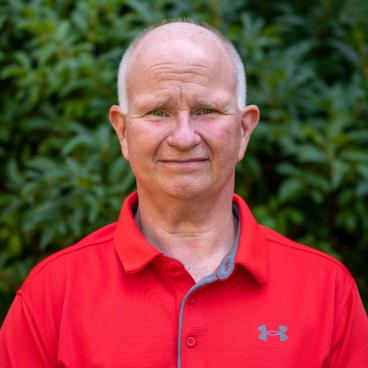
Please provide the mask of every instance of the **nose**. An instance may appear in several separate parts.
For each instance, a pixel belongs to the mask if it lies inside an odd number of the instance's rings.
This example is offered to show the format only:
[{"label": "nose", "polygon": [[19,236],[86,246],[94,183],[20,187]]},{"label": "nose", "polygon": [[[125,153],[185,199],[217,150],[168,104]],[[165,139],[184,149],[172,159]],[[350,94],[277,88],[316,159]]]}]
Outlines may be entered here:
[{"label": "nose", "polygon": [[200,136],[196,130],[192,120],[188,111],[179,111],[175,121],[175,125],[173,129],[170,133],[166,140],[169,145],[176,149],[180,151],[187,151],[193,148],[199,144],[201,140]]}]

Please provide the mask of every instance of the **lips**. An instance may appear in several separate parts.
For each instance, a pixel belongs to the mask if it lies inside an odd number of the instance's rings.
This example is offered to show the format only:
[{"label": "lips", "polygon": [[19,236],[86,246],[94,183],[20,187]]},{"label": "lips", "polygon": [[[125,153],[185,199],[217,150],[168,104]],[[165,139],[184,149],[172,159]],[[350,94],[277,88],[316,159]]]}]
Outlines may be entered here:
[{"label": "lips", "polygon": [[161,162],[168,163],[175,163],[180,164],[193,163],[206,161],[209,159],[203,158],[192,158],[190,159],[170,159],[160,160]]}]

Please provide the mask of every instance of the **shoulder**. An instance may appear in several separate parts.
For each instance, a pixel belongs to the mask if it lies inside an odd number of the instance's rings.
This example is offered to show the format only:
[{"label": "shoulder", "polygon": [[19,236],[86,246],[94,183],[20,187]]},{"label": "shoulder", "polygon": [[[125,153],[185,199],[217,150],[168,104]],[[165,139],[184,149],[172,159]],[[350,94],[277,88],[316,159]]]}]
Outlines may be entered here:
[{"label": "shoulder", "polygon": [[283,266],[287,263],[295,267],[300,267],[305,273],[309,272],[314,273],[331,273],[335,276],[340,275],[346,282],[351,283],[355,282],[350,272],[342,262],[330,255],[314,248],[298,243],[275,231],[262,225],[258,225],[267,242],[269,248],[270,258]]},{"label": "shoulder", "polygon": [[91,263],[96,262],[101,253],[106,253],[109,248],[113,249],[113,237],[116,226],[116,223],[112,223],[101,228],[88,235],[73,245],[67,247],[49,256],[37,264],[31,271],[24,282],[19,292],[25,291],[36,281],[40,282],[43,279],[51,279],[49,280],[61,279],[74,264],[77,265],[84,264],[84,269]]}]

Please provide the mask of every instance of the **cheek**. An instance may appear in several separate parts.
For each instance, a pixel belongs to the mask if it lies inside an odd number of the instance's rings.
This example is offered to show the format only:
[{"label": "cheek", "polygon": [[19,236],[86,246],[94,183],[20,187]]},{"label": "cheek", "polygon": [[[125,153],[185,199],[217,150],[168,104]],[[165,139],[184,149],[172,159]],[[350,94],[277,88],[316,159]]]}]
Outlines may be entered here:
[{"label": "cheek", "polygon": [[163,134],[160,129],[155,129],[155,127],[150,127],[143,124],[136,124],[136,126],[131,126],[127,131],[127,144],[129,155],[130,161],[134,166],[134,162],[143,161],[153,158],[157,150],[160,145],[163,138]]},{"label": "cheek", "polygon": [[240,142],[241,132],[240,126],[233,124],[229,124],[229,122],[221,122],[224,124],[219,124],[210,128],[212,129],[207,132],[211,134],[206,134],[208,144],[211,148],[215,156],[217,156],[222,161],[226,161],[237,160]]}]

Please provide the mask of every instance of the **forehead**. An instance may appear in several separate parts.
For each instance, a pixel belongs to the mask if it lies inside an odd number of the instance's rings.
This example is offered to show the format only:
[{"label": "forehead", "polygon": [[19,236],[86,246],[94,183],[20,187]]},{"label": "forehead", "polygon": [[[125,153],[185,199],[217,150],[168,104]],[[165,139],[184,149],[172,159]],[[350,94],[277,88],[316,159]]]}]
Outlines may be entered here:
[{"label": "forehead", "polygon": [[218,90],[227,90],[235,94],[236,90],[236,75],[234,65],[225,48],[217,39],[209,38],[205,43],[203,37],[200,41],[185,37],[170,37],[156,35],[143,40],[132,55],[127,80],[128,98],[130,99],[137,94],[146,94],[150,91],[159,90],[180,89],[191,90],[197,94],[208,93],[205,89]]}]

